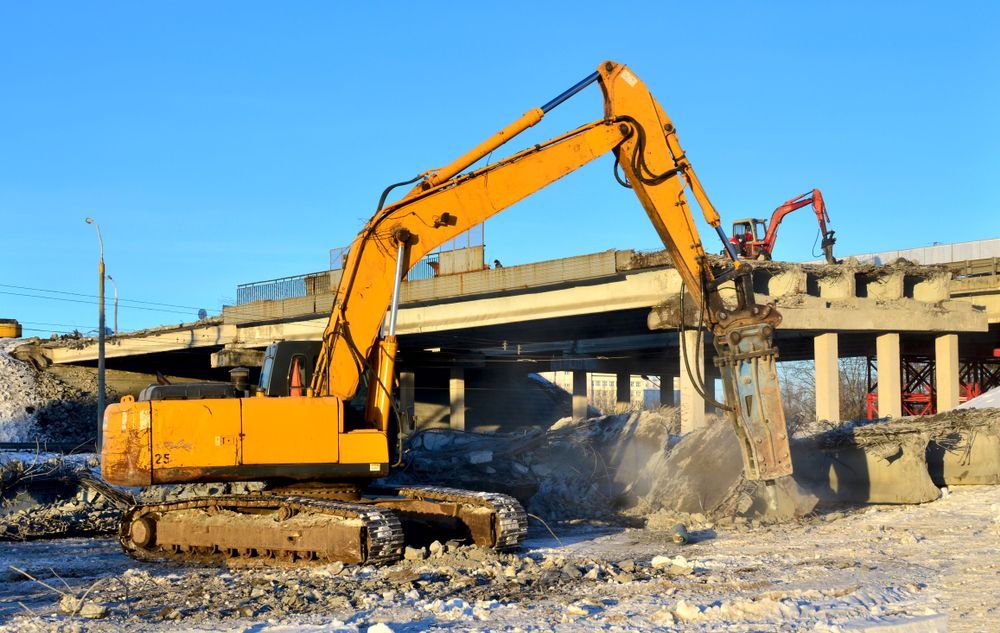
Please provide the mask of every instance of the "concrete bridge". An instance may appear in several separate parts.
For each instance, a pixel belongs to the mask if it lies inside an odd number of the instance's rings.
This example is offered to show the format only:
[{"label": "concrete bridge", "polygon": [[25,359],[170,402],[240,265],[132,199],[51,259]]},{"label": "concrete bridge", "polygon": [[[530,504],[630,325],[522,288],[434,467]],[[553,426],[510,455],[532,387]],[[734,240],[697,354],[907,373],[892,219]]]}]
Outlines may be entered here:
[{"label": "concrete bridge", "polygon": [[[630,375],[660,376],[662,404],[674,403],[674,377],[678,378],[683,425],[689,429],[703,423],[705,408],[680,360],[682,347],[701,370],[693,379],[710,384],[717,376],[711,362],[710,335],[697,335],[698,312],[689,296],[684,319],[679,311],[682,282],[664,252],[609,251],[520,266],[454,273],[404,283],[398,323],[402,395],[432,401],[435,421],[461,428],[478,424],[474,411],[466,418],[466,379],[479,384],[529,372],[574,371],[572,414],[585,414],[588,372],[615,373],[620,401],[627,402]],[[934,359],[936,408],[944,411],[959,404],[961,359],[990,356],[1000,344],[1000,259],[992,258],[948,266],[924,266],[901,262],[881,264],[852,261],[839,265],[754,262],[753,279],[759,302],[774,302],[784,317],[775,337],[783,359],[816,362],[816,416],[821,419],[840,420],[838,357],[867,355],[877,359],[879,415],[901,416],[901,357],[915,352]],[[222,316],[194,323],[135,332],[109,339],[106,352],[108,368],[149,374],[156,371],[187,378],[223,378],[229,366],[259,366],[263,348],[277,340],[319,340],[327,320],[340,270],[308,276],[305,296],[225,307]],[[87,339],[43,342],[32,349],[51,363],[92,365],[96,360],[96,342]],[[677,330],[682,321],[687,329],[682,336]]]}]

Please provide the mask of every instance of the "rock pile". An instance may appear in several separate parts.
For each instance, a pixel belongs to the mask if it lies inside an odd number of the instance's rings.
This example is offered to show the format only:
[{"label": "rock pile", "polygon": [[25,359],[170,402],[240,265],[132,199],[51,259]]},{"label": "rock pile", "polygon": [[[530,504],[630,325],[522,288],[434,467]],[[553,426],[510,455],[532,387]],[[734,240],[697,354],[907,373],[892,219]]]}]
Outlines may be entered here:
[{"label": "rock pile", "polygon": [[[33,441],[82,442],[93,441],[95,433],[97,381],[93,374],[82,368],[75,372],[73,385],[62,380],[51,372],[39,371],[29,363],[14,358],[10,353],[17,341],[0,341],[0,442],[28,442]],[[109,392],[109,401],[116,395]]]}]

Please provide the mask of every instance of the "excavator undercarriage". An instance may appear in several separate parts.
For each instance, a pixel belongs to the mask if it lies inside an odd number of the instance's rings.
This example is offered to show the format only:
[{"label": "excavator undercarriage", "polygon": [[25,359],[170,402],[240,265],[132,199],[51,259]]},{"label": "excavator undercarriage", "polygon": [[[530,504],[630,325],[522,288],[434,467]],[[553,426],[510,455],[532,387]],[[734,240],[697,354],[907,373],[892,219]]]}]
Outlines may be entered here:
[{"label": "excavator undercarriage", "polygon": [[212,562],[228,560],[294,562],[339,562],[363,564],[384,564],[401,559],[405,544],[418,545],[436,541],[456,540],[501,551],[518,546],[527,534],[527,516],[517,499],[498,493],[476,492],[440,487],[371,488],[362,495],[359,487],[314,484],[267,490],[250,495],[200,497],[164,503],[135,506],[127,511],[120,525],[119,539],[126,553],[140,560],[174,560]]}]

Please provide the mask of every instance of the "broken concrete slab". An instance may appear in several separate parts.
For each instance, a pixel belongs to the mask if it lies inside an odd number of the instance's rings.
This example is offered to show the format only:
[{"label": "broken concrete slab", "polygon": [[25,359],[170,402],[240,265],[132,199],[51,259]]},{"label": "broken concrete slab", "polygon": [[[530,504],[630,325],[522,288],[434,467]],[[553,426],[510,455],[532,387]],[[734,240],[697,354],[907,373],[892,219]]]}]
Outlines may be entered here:
[{"label": "broken concrete slab", "polygon": [[919,419],[932,436],[927,451],[927,461],[930,474],[935,483],[941,486],[991,484],[1000,484],[1000,408],[969,408],[955,410]]},{"label": "broken concrete slab", "polygon": [[797,440],[793,444],[793,463],[798,481],[825,504],[858,503],[912,504],[933,501],[940,497],[940,491],[930,477],[925,456],[930,437],[928,433],[911,433],[895,436],[890,433],[881,443],[855,444],[849,438],[834,444],[829,437],[822,436]]},{"label": "broken concrete slab", "polygon": [[930,475],[935,484],[939,486],[1000,484],[1000,429],[995,426],[981,429],[965,430],[957,430],[942,437],[935,437],[927,447],[927,459]]}]

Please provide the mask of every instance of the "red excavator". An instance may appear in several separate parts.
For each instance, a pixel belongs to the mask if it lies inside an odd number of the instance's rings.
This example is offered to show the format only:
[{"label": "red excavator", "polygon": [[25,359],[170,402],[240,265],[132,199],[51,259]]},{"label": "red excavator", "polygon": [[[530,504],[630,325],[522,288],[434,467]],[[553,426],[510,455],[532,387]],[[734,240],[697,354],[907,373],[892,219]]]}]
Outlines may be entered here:
[{"label": "red excavator", "polygon": [[742,258],[771,260],[777,236],[778,227],[785,216],[794,211],[811,204],[817,217],[822,238],[821,246],[827,262],[831,264],[840,263],[833,256],[833,246],[835,242],[834,231],[828,229],[827,224],[830,220],[821,193],[817,188],[810,192],[796,197],[785,202],[774,211],[769,222],[765,219],[753,218],[737,220],[733,222],[730,241]]}]

